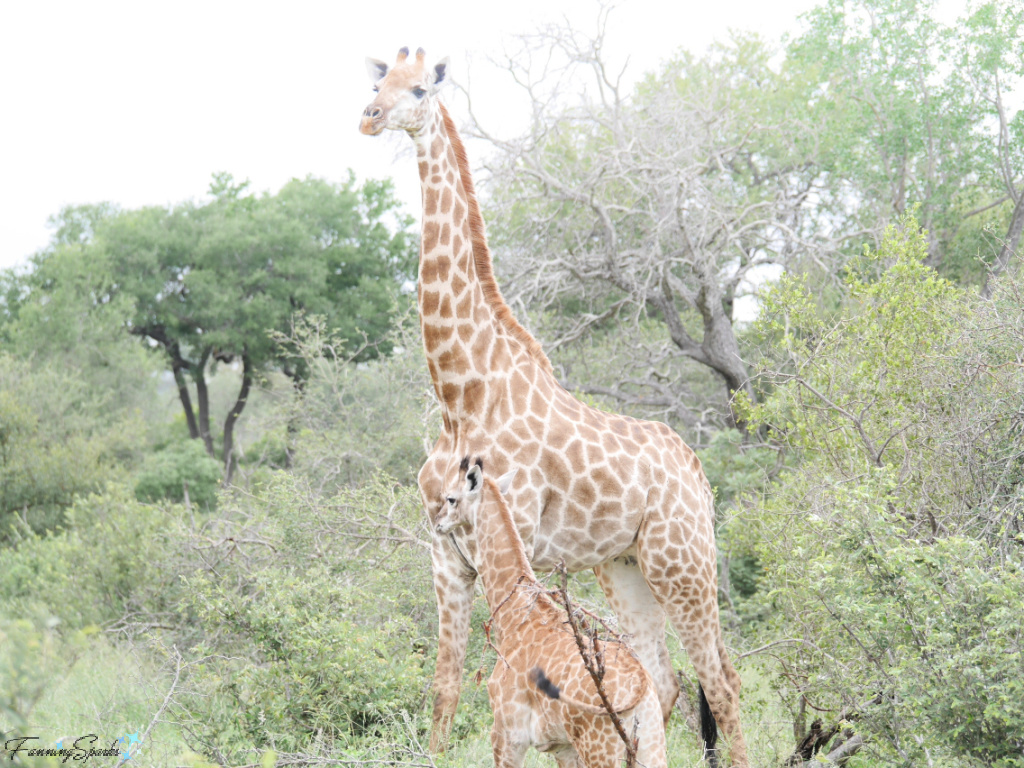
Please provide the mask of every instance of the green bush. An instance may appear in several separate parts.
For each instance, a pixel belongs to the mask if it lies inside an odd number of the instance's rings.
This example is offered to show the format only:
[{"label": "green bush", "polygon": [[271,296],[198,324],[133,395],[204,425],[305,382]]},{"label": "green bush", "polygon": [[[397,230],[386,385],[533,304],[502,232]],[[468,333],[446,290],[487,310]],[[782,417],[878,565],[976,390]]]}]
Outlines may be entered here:
[{"label": "green bush", "polygon": [[67,675],[86,646],[90,632],[71,632],[62,637],[57,633],[58,620],[40,615],[32,619],[7,620],[0,616],[0,760],[15,767],[29,765],[39,768],[61,765],[60,759],[55,757],[45,758],[9,754],[2,747],[33,749],[43,745],[40,741],[19,742],[19,738],[38,732],[36,726],[41,703],[49,691],[58,686]]},{"label": "green bush", "polygon": [[140,470],[135,487],[135,495],[141,501],[156,502],[164,499],[180,503],[184,502],[186,492],[191,503],[211,509],[216,505],[217,492],[222,474],[220,463],[208,455],[200,441],[191,439],[173,445],[148,457]]},{"label": "green bush", "polygon": [[330,333],[320,318],[313,317],[297,322],[289,337],[277,336],[277,341],[310,372],[299,394],[291,387],[281,408],[289,413],[288,435],[295,471],[329,493],[334,488],[360,486],[377,472],[386,472],[405,484],[413,481],[425,457],[424,446],[431,443],[427,434],[437,426],[434,417],[424,418],[433,398],[418,332],[409,332],[413,322],[409,317],[396,326],[388,343],[394,346],[389,355],[357,365],[353,358],[345,355],[345,341]]},{"label": "green bush", "polygon": [[383,727],[392,713],[421,707],[428,679],[414,625],[399,612],[377,626],[363,623],[367,613],[377,613],[390,602],[387,595],[371,595],[344,585],[321,564],[301,573],[277,569],[260,570],[243,591],[229,589],[205,576],[192,579],[188,583],[191,604],[208,636],[218,636],[216,649],[206,645],[200,652],[218,651],[219,659],[210,663],[200,683],[204,696],[196,699],[193,715],[203,726],[202,739],[229,757],[243,757],[248,750],[269,747],[295,752],[308,748],[314,736],[331,741],[345,736],[371,734]]},{"label": "green bush", "polygon": [[79,498],[68,512],[64,529],[46,534],[26,536],[13,547],[0,548],[0,615],[19,618],[37,615],[41,611],[60,618],[65,627],[78,628],[112,623],[129,614],[166,611],[176,600],[177,581],[162,565],[181,548],[179,543],[172,543],[181,508],[165,508],[139,503],[124,487],[112,486],[103,493]]},{"label": "green bush", "polygon": [[97,403],[83,380],[75,374],[47,364],[33,365],[2,354],[0,358],[0,543],[14,539],[27,532],[41,532],[59,526],[63,512],[73,501],[76,495],[98,490],[107,481],[121,476],[115,462],[135,439],[132,434],[135,425],[97,413]]},{"label": "green bush", "polygon": [[430,584],[429,555],[417,491],[382,476],[370,476],[361,488],[346,488],[335,497],[325,497],[291,472],[270,472],[268,482],[251,493],[223,497],[217,512],[201,525],[197,547],[187,551],[175,566],[181,585],[177,625],[190,628],[189,659],[206,657],[189,678],[198,695],[183,700],[191,748],[220,763],[253,762],[253,752],[269,748],[289,752],[319,749],[316,745],[372,741],[391,726],[396,713],[421,711],[429,687],[431,647],[436,636],[436,609]]},{"label": "green bush", "polygon": [[791,464],[760,498],[747,499],[747,509],[729,524],[730,546],[759,560],[763,568],[761,595],[778,688],[798,718],[798,701],[833,723],[843,716],[867,738],[873,765],[1024,766],[1024,648],[1020,632],[1024,578],[1022,466],[1019,427],[1024,375],[1018,361],[1024,334],[1024,308],[1018,290],[1005,290],[988,303],[948,283],[923,264],[926,240],[911,217],[887,232],[880,250],[850,270],[848,299],[835,316],[825,314],[799,280],[786,279],[767,301],[760,329],[772,344],[762,382],[765,400],[747,411],[754,425],[767,430]]}]

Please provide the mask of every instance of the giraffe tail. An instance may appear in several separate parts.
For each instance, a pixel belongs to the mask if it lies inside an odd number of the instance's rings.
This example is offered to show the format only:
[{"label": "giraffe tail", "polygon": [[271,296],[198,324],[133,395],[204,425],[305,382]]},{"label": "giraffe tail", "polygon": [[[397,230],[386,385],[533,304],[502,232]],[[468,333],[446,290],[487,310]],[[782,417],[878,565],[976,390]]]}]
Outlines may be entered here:
[{"label": "giraffe tail", "polygon": [[560,689],[551,681],[546,676],[543,670],[538,665],[529,671],[529,679],[538,689],[549,697],[556,700],[560,698]]},{"label": "giraffe tail", "polygon": [[703,687],[699,685],[699,707],[701,738],[705,755],[711,768],[715,768],[718,764],[716,746],[718,734],[716,721],[708,703]]}]

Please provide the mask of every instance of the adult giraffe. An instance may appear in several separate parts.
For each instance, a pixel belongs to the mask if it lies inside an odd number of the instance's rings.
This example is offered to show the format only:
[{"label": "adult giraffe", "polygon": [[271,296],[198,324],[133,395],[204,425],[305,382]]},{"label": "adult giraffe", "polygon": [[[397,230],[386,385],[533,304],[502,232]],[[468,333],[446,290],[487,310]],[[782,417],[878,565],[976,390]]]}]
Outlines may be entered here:
[{"label": "adult giraffe", "polygon": [[720,631],[712,493],[695,454],[667,425],[600,412],[581,403],[559,385],[538,342],[516,321],[498,288],[463,145],[452,120],[436,94],[447,70],[447,58],[428,68],[421,48],[412,59],[403,47],[394,66],[367,58],[368,70],[377,95],[362,116],[360,130],[374,136],[387,128],[405,130],[415,142],[423,206],[418,302],[427,362],[442,412],[442,434],[419,474],[420,493],[434,533],[431,555],[440,626],[431,749],[443,748],[458,702],[474,592],[476,547],[472,532],[436,533],[436,519],[458,470],[451,457],[480,456],[497,475],[519,468],[508,499],[529,558],[535,569],[547,570],[562,560],[571,571],[592,568],[622,626],[655,682],[666,720],[679,691],[664,638],[666,617],[672,622],[694,666],[708,706],[730,742],[734,765],[748,765],[739,719],[740,680],[727,655]]}]

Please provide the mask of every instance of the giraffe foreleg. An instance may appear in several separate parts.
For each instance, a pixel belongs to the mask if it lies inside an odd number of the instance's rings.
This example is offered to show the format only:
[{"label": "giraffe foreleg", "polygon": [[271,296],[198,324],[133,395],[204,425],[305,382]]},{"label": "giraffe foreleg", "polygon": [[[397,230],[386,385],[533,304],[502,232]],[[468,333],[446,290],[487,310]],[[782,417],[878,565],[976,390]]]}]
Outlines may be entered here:
[{"label": "giraffe foreleg", "polygon": [[648,693],[636,707],[628,721],[628,733],[636,733],[637,743],[637,764],[646,768],[667,768],[667,750],[665,728],[661,718],[662,714],[660,703],[657,697]]},{"label": "giraffe foreleg", "polygon": [[461,682],[470,628],[470,618],[474,595],[475,576],[459,561],[448,540],[435,537],[432,548],[433,578],[438,607],[439,625],[438,655],[433,684],[434,696],[430,750],[435,754],[446,747],[460,696]]}]

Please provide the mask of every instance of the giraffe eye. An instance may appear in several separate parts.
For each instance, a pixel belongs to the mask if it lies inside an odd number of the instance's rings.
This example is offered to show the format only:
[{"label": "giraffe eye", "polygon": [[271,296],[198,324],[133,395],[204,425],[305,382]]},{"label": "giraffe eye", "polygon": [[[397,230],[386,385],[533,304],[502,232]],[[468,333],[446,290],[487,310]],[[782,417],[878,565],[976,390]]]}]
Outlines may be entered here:
[{"label": "giraffe eye", "polygon": [[458,501],[456,497],[452,496],[448,496],[446,500],[449,505],[454,506],[456,505]]},{"label": "giraffe eye", "polygon": [[422,99],[426,94],[426,90],[418,87],[411,90],[413,94],[417,99]]}]

